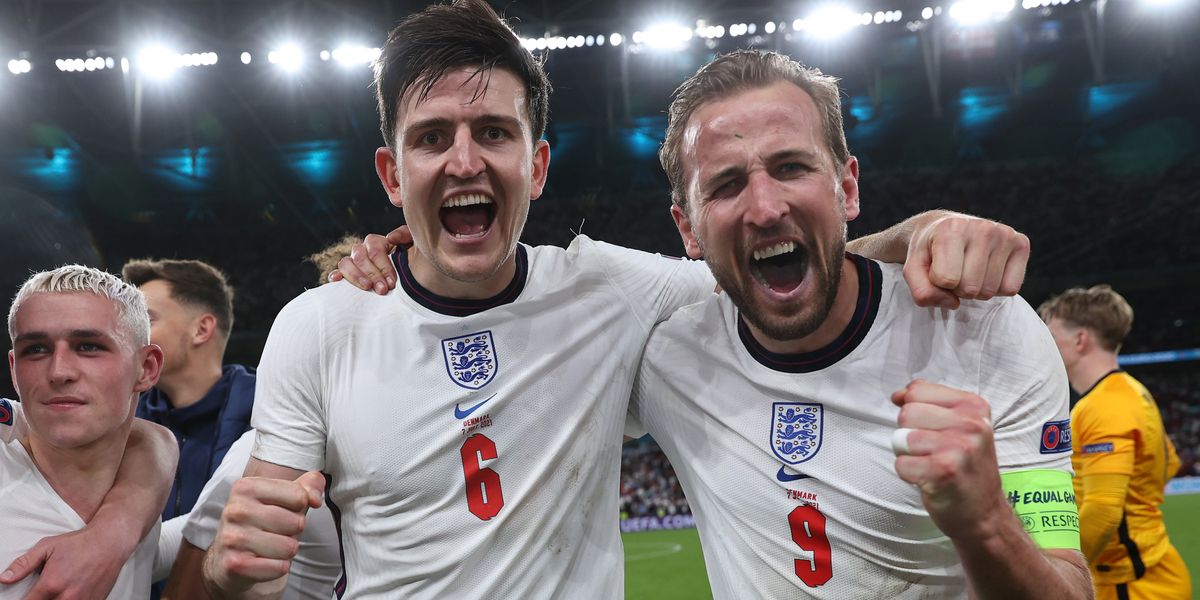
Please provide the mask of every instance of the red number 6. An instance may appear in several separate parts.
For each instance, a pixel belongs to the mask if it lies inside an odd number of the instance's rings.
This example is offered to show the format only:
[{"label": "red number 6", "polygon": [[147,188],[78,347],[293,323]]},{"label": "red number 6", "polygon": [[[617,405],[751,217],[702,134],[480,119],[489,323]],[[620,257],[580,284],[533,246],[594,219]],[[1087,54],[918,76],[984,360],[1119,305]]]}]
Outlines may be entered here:
[{"label": "red number 6", "polygon": [[497,458],[497,451],[495,443],[483,434],[475,434],[466,439],[460,450],[466,484],[466,497],[470,512],[482,520],[489,520],[499,514],[504,504],[499,474],[490,468],[480,468],[481,462]]}]

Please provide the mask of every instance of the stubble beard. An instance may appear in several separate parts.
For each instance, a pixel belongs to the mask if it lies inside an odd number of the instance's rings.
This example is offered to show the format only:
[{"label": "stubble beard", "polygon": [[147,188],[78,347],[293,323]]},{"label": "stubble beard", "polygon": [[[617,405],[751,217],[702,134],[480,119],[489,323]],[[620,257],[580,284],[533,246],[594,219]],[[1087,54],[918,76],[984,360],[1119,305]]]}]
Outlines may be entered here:
[{"label": "stubble beard", "polygon": [[[739,278],[730,270],[716,263],[705,249],[704,241],[697,235],[696,240],[703,256],[719,286],[730,298],[744,319],[756,329],[775,341],[784,342],[799,340],[815,332],[826,320],[835,302],[843,271],[841,262],[845,254],[847,229],[844,219],[839,233],[829,246],[831,251],[823,257],[822,268],[815,269],[813,286],[813,302],[807,306],[798,306],[795,311],[783,316],[772,315],[759,303],[750,286],[761,285],[747,273],[745,279]],[[818,248],[807,247],[809,256],[813,257]]]}]

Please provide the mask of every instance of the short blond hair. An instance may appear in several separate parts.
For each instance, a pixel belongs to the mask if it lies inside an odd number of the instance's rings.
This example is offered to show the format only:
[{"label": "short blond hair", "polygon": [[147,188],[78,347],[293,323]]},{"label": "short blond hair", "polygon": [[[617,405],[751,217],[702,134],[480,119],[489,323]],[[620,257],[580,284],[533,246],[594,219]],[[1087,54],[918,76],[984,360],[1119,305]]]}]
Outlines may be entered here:
[{"label": "short blond hair", "polygon": [[1049,322],[1052,318],[1057,318],[1073,326],[1086,328],[1095,332],[1103,348],[1114,352],[1118,350],[1131,329],[1134,316],[1133,309],[1123,297],[1105,283],[1088,288],[1078,287],[1071,288],[1044,302],[1038,307],[1038,312],[1044,321]]},{"label": "short blond hair", "polygon": [[143,293],[132,285],[109,273],[89,267],[73,264],[34,274],[26,280],[17,293],[12,303],[8,318],[8,327],[11,341],[16,338],[14,320],[24,301],[35,294],[48,293],[92,293],[111,300],[117,305],[119,321],[123,326],[130,342],[136,348],[149,344],[151,327],[146,302]]}]

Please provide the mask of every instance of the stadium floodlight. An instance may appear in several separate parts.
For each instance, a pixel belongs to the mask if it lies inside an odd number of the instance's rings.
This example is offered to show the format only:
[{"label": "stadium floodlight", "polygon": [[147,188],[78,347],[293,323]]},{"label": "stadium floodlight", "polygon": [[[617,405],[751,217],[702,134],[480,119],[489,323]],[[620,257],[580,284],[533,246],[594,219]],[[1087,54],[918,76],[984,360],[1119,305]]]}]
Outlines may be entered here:
[{"label": "stadium floodlight", "polygon": [[240,56],[240,61],[241,59],[242,64],[247,65],[251,63],[252,59],[252,54],[247,51],[243,51]]},{"label": "stadium floodlight", "polygon": [[933,8],[927,6],[922,9],[921,15],[922,19],[927,20],[931,19],[933,16]]},{"label": "stadium floodlight", "polygon": [[268,62],[275,64],[286,71],[294,72],[300,69],[304,61],[304,56],[302,50],[297,46],[293,44],[286,44],[276,49],[272,50],[268,53]]},{"label": "stadium floodlight", "polygon": [[856,26],[860,26],[863,22],[863,15],[844,6],[834,5],[828,5],[819,8],[804,19],[802,23],[803,29],[815,37],[830,39],[840,36]]},{"label": "stadium floodlight", "polygon": [[360,45],[342,45],[332,51],[332,59],[344,66],[353,66],[369,64],[378,59],[381,52],[380,48],[373,48]]},{"label": "stadium floodlight", "polygon": [[767,22],[764,26],[765,33],[769,34],[773,34],[776,30],[777,26],[775,22],[771,21],[772,22]]},{"label": "stadium floodlight", "polygon": [[609,37],[609,41],[610,45],[615,46],[620,46],[624,40],[623,36],[619,33],[613,32]]},{"label": "stadium floodlight", "polygon": [[949,7],[949,16],[961,25],[968,26],[977,25],[1005,18],[1012,11],[1015,6],[1014,0],[960,0]]},{"label": "stadium floodlight", "polygon": [[693,32],[691,28],[685,27],[672,23],[658,23],[641,32],[635,32],[634,41],[645,45],[650,48],[662,50],[672,50],[681,48],[692,38]]},{"label": "stadium floodlight", "polygon": [[[152,79],[166,79],[182,65],[182,56],[164,47],[155,45],[145,48],[139,52],[137,56],[136,65],[141,73]],[[77,64],[75,70],[79,70],[80,64]]]},{"label": "stadium floodlight", "polygon": [[13,59],[8,62],[8,70],[14,75],[19,75],[31,72],[32,65],[30,61],[26,59]]}]

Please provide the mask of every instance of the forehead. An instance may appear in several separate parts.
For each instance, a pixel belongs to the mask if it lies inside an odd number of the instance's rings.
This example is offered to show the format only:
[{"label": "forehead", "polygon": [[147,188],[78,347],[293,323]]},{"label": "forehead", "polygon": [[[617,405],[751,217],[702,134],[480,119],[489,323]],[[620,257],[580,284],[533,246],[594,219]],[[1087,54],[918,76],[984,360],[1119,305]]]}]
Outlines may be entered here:
[{"label": "forehead", "polygon": [[64,337],[72,331],[85,330],[101,331],[114,337],[119,336],[119,311],[115,301],[90,292],[45,292],[32,294],[23,301],[14,316],[13,328],[16,336],[28,333],[43,333],[55,338]]},{"label": "forehead", "polygon": [[421,97],[423,83],[419,79],[405,92],[400,101],[400,130],[416,122],[436,118],[455,119],[489,115],[512,117],[519,119],[525,127],[529,125],[525,108],[526,94],[524,85],[516,74],[505,68],[495,68],[478,72],[476,66],[449,68],[430,88],[427,95]]},{"label": "forehead", "polygon": [[824,142],[820,114],[812,98],[798,86],[789,82],[778,82],[747,90],[703,104],[692,115],[685,128],[682,140],[682,157],[685,168],[713,166],[722,168],[732,161],[763,153],[784,150],[794,150],[826,155],[830,153]]}]

